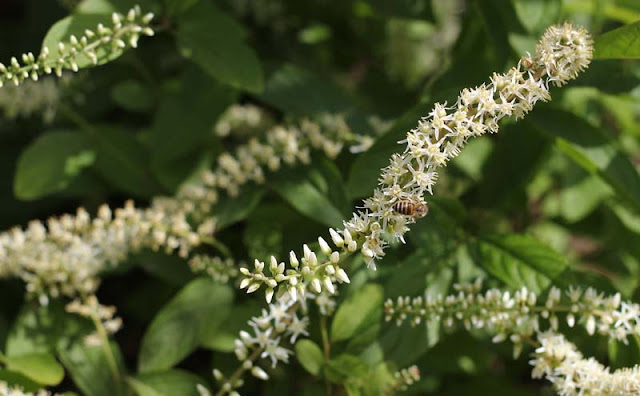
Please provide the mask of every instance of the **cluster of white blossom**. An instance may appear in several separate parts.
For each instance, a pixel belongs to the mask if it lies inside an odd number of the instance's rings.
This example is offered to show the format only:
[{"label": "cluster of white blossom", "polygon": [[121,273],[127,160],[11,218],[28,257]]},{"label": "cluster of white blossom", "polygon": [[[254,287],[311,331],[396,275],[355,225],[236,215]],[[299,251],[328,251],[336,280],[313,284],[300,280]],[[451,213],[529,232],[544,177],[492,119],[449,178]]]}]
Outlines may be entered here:
[{"label": "cluster of white blossom", "polygon": [[480,284],[459,287],[456,294],[423,298],[400,297],[395,301],[390,299],[385,302],[386,321],[395,320],[398,326],[408,319],[413,326],[424,322],[444,324],[445,328],[454,328],[459,322],[468,330],[481,330],[493,336],[493,342],[501,342],[508,339],[514,344],[514,358],[520,356],[524,342],[536,346],[534,357],[530,362],[534,367],[532,374],[533,378],[547,378],[561,396],[582,395],[637,395],[640,390],[640,368],[621,369],[611,373],[609,369],[592,358],[585,359],[575,346],[558,333],[562,315],[568,327],[573,327],[577,324],[583,325],[589,335],[598,334],[627,343],[628,337],[640,336],[640,305],[622,301],[619,292],[608,297],[592,288],[583,289],[571,287],[564,292],[552,286],[543,302],[538,295],[523,288],[513,293],[496,289],[489,289],[483,293],[478,290]]},{"label": "cluster of white blossom", "polygon": [[[214,377],[220,386],[220,390],[215,396],[228,395],[238,395],[236,390],[243,385],[242,374],[247,371],[257,378],[266,380],[270,377],[265,370],[256,363],[260,359],[267,359],[273,370],[279,362],[288,363],[289,357],[293,352],[282,345],[284,341],[293,346],[299,336],[309,336],[307,329],[309,320],[305,312],[305,307],[299,303],[289,298],[283,298],[265,308],[260,316],[252,318],[248,323],[252,329],[252,334],[246,331],[240,331],[238,339],[235,340],[235,354],[241,365],[231,376],[227,377],[215,368],[213,372]],[[204,387],[199,385],[198,390],[204,396],[212,394]],[[297,316],[301,306],[302,308],[302,317]]]},{"label": "cluster of white blossom", "polygon": [[[88,345],[97,346],[101,345],[103,341],[102,337],[111,334],[115,334],[122,326],[122,319],[116,316],[116,306],[107,306],[100,304],[95,294],[82,299],[75,299],[66,305],[66,311],[90,319],[96,327],[97,331],[85,337],[85,343]],[[100,334],[103,330],[105,334]]]},{"label": "cluster of white blossom", "polygon": [[248,104],[241,105],[239,104],[232,105],[222,114],[214,127],[215,134],[221,137],[225,137],[231,134],[238,136],[253,136],[258,135],[272,127],[274,123],[273,118],[266,112],[256,105]]},{"label": "cluster of white blossom", "polygon": [[[268,267],[269,273],[265,273],[265,263],[255,259],[253,273],[247,268],[240,268],[240,272],[245,276],[240,285],[241,289],[247,288],[247,293],[255,292],[264,284],[266,288],[266,299],[269,304],[277,290],[277,298],[281,299],[285,294],[296,300],[299,294],[303,299],[308,291],[319,294],[325,290],[332,294],[335,293],[335,283],[351,283],[345,270],[339,266],[340,252],[332,250],[330,246],[321,236],[319,240],[322,257],[327,257],[327,260],[320,261],[315,253],[305,244],[303,248],[304,255],[299,260],[293,251],[291,251],[289,261],[291,268],[285,271],[285,262],[278,262],[272,255]],[[354,241],[350,240],[347,242],[343,240],[335,244],[339,245],[350,244],[355,245]],[[342,238],[335,231],[331,230],[334,238]]]},{"label": "cluster of white blossom", "polygon": [[0,64],[0,87],[9,82],[13,82],[16,86],[30,78],[35,81],[43,74],[55,73],[57,76],[61,76],[63,70],[79,71],[79,62],[83,59],[87,59],[94,65],[101,63],[114,51],[120,51],[130,47],[136,48],[140,35],[152,36],[155,32],[148,26],[154,15],[150,13],[143,16],[139,6],[135,6],[125,15],[117,13],[112,13],[112,25],[108,27],[98,23],[95,31],[87,29],[82,36],[78,37],[71,35],[67,43],[59,42],[55,50],[44,46],[41,52],[37,57],[31,52],[21,55],[22,65],[17,58],[12,57],[8,65]]},{"label": "cluster of white blossom", "polygon": [[18,387],[10,386],[6,381],[0,381],[0,396],[56,396],[51,393],[45,390],[39,390],[35,392],[25,392],[22,388]]},{"label": "cluster of white blossom", "polygon": [[634,396],[640,394],[640,367],[637,365],[631,368],[624,368],[612,371],[593,358],[584,358],[575,345],[565,339],[563,335],[552,332],[543,332],[538,335],[537,340],[540,345],[535,351],[534,358],[529,362],[533,367],[532,378],[545,378],[550,381],[558,394],[562,396],[580,396],[587,395],[610,396]]},{"label": "cluster of white blossom", "polygon": [[[351,131],[341,117],[326,115],[317,123],[306,120],[297,128],[276,127],[267,133],[267,143],[261,143],[255,139],[238,149],[238,160],[227,154],[220,156],[218,170],[205,172],[202,179],[208,181],[206,185],[190,185],[179,192],[176,197],[157,198],[149,209],[136,209],[131,201],[113,213],[107,206],[100,207],[97,218],[93,219],[81,207],[75,216],[67,215],[50,219],[45,224],[35,220],[24,229],[16,228],[0,234],[0,277],[17,276],[26,281],[28,294],[38,296],[43,304],[48,303],[48,297],[85,295],[90,295],[97,289],[100,273],[124,260],[130,252],[145,248],[169,252],[178,251],[184,258],[194,246],[211,238],[215,228],[215,218],[211,216],[210,207],[217,199],[217,190],[225,186],[228,193],[236,194],[242,183],[261,180],[262,170],[260,163],[269,165],[273,171],[279,168],[281,160],[290,164],[300,161],[308,162],[311,148],[324,149],[327,154],[335,153],[335,147],[350,139]],[[237,270],[230,263],[213,261],[205,271],[223,282],[237,275]],[[192,262],[195,269],[205,264],[200,258]],[[190,216],[198,225],[195,231],[187,220]],[[222,270],[226,273],[214,276],[215,268]],[[330,134],[321,128],[332,128]],[[242,171],[250,172],[243,176]]]},{"label": "cluster of white blossom", "polygon": [[559,316],[563,315],[569,328],[579,324],[583,325],[590,335],[597,333],[626,343],[629,336],[636,334],[640,335],[640,305],[621,301],[620,293],[606,296],[592,288],[583,289],[571,287],[563,294],[559,288],[551,287],[543,304],[537,294],[523,287],[513,293],[490,288],[483,293],[475,290],[463,289],[454,294],[412,298],[408,297],[398,297],[396,301],[389,299],[384,304],[386,321],[395,320],[398,326],[408,319],[413,326],[423,322],[441,321],[446,328],[452,328],[459,322],[468,330],[481,329],[494,336],[492,341],[497,342],[509,339],[515,344],[515,355],[519,354],[524,340],[545,329],[558,330],[560,321]]},{"label": "cluster of white blossom", "polygon": [[45,78],[38,82],[30,81],[26,81],[20,87],[10,86],[6,86],[0,89],[0,109],[6,118],[13,119],[20,117],[25,118],[29,117],[34,114],[41,114],[42,118],[45,123],[51,123],[56,115],[58,101],[61,99],[63,87],[68,84],[68,79],[63,78],[58,81],[52,78]]},{"label": "cluster of white blossom", "polygon": [[354,213],[353,219],[345,223],[345,228],[359,242],[359,246],[369,265],[375,267],[374,260],[384,256],[384,249],[389,243],[388,238],[402,240],[414,218],[395,211],[393,206],[400,201],[422,202],[425,193],[431,193],[438,176],[437,170],[458,155],[470,137],[498,132],[498,122],[505,117],[521,118],[531,110],[536,102],[550,100],[549,87],[550,81],[560,85],[577,76],[577,72],[587,67],[590,62],[592,51],[591,39],[585,29],[576,29],[567,23],[562,26],[548,28],[538,45],[535,58],[526,57],[515,67],[503,74],[494,73],[490,83],[471,89],[463,89],[454,106],[438,103],[429,114],[418,122],[418,126],[410,131],[405,140],[407,147],[403,153],[393,155],[387,168],[383,169],[379,182],[380,186],[371,198],[364,201],[364,210]]},{"label": "cluster of white blossom", "polygon": [[231,280],[233,280],[238,276],[239,272],[238,270],[239,264],[235,262],[232,258],[223,259],[217,256],[196,255],[189,260],[189,266],[194,273],[205,273],[213,279],[222,283],[227,283]]},{"label": "cluster of white blossom", "polygon": [[498,132],[498,121],[509,116],[520,118],[530,111],[536,102],[550,100],[549,83],[561,85],[589,65],[592,54],[592,42],[585,28],[574,28],[569,22],[561,26],[548,28],[538,45],[535,57],[527,56],[505,74],[493,74],[490,83],[471,89],[463,89],[453,108],[440,103],[407,134],[405,152],[392,155],[389,167],[384,168],[373,196],[364,201],[364,208],[354,213],[352,219],[344,223],[344,230],[330,230],[331,238],[339,251],[335,252],[325,243],[319,243],[321,253],[316,254],[305,247],[304,258],[308,264],[300,266],[295,253],[290,254],[290,266],[285,271],[285,265],[272,258],[273,276],[266,276],[260,271],[263,265],[257,262],[255,273],[244,273],[249,291],[256,291],[262,283],[267,285],[267,299],[276,289],[280,296],[287,290],[291,296],[302,295],[307,288],[317,292],[324,288],[331,292],[335,289],[334,280],[349,279],[330,273],[336,271],[342,257],[359,250],[370,267],[375,268],[375,260],[384,257],[384,250],[392,240],[402,240],[410,224],[416,221],[417,216],[396,210],[396,204],[424,205],[424,193],[431,193],[438,176],[437,169],[459,154],[468,139],[473,136]]},{"label": "cluster of white blossom", "polygon": [[318,294],[312,293],[307,293],[307,300],[313,300],[315,304],[318,308],[320,315],[327,316],[332,316],[336,309],[337,304],[336,300],[337,296],[337,291],[332,294],[325,290]]},{"label": "cluster of white blossom", "polygon": [[394,377],[393,382],[388,385],[385,390],[385,395],[395,395],[399,391],[403,391],[407,390],[410,385],[412,385],[420,380],[420,372],[417,366],[414,365],[407,368],[399,370],[393,374]]},{"label": "cluster of white blossom", "polygon": [[297,163],[309,164],[312,149],[323,151],[330,158],[335,158],[341,151],[345,143],[357,140],[342,116],[325,114],[321,116],[315,121],[304,119],[297,125],[276,125],[266,132],[263,139],[252,137],[249,142],[236,148],[235,154],[223,153],[218,157],[216,170],[204,170],[196,180],[183,186],[178,192],[176,198],[167,199],[163,198],[156,199],[154,205],[164,207],[166,211],[181,210],[190,214],[194,219],[201,220],[209,216],[212,206],[218,202],[220,191],[234,197],[239,194],[242,186],[250,182],[265,183],[265,175],[267,171],[275,172],[281,168],[282,164],[293,165]]},{"label": "cluster of white blossom", "polygon": [[28,294],[39,296],[41,303],[46,304],[49,296],[55,297],[60,295],[71,296],[92,294],[98,287],[98,274],[124,260],[130,252],[143,248],[162,249],[168,252],[178,251],[181,256],[186,256],[193,247],[199,244],[202,235],[210,235],[213,231],[211,223],[203,223],[197,230],[193,230],[182,213],[168,215],[160,210],[136,208],[131,200],[113,212],[106,204],[100,207],[96,217],[92,219],[84,208],[79,208],[75,216],[69,215],[49,219],[45,224],[34,219],[25,229],[15,228],[0,234],[0,277],[16,276],[25,281]]}]

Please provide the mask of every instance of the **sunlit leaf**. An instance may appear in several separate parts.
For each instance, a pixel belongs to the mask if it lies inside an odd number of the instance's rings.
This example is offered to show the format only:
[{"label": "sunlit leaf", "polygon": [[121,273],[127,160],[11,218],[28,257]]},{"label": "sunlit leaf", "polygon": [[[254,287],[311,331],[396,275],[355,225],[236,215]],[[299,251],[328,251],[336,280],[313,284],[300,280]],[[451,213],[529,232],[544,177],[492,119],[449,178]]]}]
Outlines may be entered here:
[{"label": "sunlit leaf", "polygon": [[594,44],[595,50],[594,55],[594,59],[640,59],[640,22],[636,22],[613,30],[606,33],[596,38]]},{"label": "sunlit leaf", "polygon": [[96,152],[89,137],[77,131],[54,131],[42,135],[23,152],[19,160],[14,181],[14,191],[17,197],[24,200],[34,200],[65,189],[84,169],[92,165],[96,158]]}]

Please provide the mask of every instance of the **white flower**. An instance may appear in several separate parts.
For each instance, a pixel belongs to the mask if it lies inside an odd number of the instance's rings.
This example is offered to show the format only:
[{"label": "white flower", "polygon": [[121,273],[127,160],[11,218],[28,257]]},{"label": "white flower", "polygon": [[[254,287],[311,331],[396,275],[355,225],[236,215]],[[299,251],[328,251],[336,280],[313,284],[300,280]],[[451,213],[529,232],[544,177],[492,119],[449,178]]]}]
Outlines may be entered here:
[{"label": "white flower", "polygon": [[271,359],[272,364],[272,368],[276,367],[278,360],[288,364],[288,359],[290,354],[293,354],[293,352],[287,349],[280,346],[280,338],[279,338],[269,343],[264,347],[264,351],[261,355],[262,358],[267,358]]},{"label": "white flower", "polygon": [[309,319],[306,315],[301,319],[298,318],[297,315],[293,314],[291,323],[287,326],[287,333],[291,335],[290,340],[290,344],[295,344],[297,338],[301,335],[305,336],[309,336],[307,329],[309,323]]}]

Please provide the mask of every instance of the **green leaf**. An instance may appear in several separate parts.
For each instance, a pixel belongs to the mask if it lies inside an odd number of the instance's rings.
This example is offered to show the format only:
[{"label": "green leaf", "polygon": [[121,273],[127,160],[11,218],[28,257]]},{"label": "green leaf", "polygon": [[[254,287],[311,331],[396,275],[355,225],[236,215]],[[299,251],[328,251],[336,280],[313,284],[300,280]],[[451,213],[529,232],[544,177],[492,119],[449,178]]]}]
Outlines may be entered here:
[{"label": "green leaf", "polygon": [[[523,195],[524,189],[533,177],[545,158],[550,146],[549,139],[543,135],[530,123],[525,121],[514,124],[505,125],[497,137],[494,149],[485,163],[482,171],[483,175],[482,182],[478,184],[477,190],[472,193],[478,200],[482,207],[498,208],[504,206],[521,208],[522,202],[516,200]],[[505,164],[515,164],[519,166],[505,166]]]},{"label": "green leaf", "polygon": [[478,264],[491,274],[504,282],[512,288],[518,288],[524,286],[535,293],[539,293],[546,289],[556,277],[562,273],[568,265],[563,256],[548,246],[529,236],[516,234],[509,235],[499,235],[483,236],[478,240],[476,245],[478,257]]},{"label": "green leaf", "polygon": [[[352,105],[352,101],[345,91],[332,81],[311,73],[294,65],[287,64],[275,71],[269,78],[266,84],[264,92],[260,95],[261,99],[283,111],[300,116],[311,115],[326,112],[346,112]],[[304,100],[300,100],[300,92],[304,92]]]},{"label": "green leaf", "polygon": [[111,127],[101,127],[93,132],[91,136],[95,143],[97,151],[97,159],[95,165],[99,173],[116,188],[126,193],[141,197],[151,197],[160,194],[163,190],[156,180],[152,178],[148,166],[148,154],[136,139],[134,133]]},{"label": "green leaf", "polygon": [[0,369],[0,381],[6,382],[10,386],[15,387],[19,387],[25,392],[36,392],[43,387],[42,385],[17,372],[5,369]]},{"label": "green leaf", "polygon": [[473,4],[475,10],[481,18],[488,36],[491,37],[492,49],[496,56],[498,63],[505,64],[510,56],[515,54],[508,40],[510,31],[516,30],[518,21],[516,13],[510,1],[501,3],[489,2],[481,4],[477,2]]},{"label": "green leaf", "polygon": [[46,307],[36,303],[26,303],[14,321],[11,331],[7,339],[5,348],[6,354],[9,358],[26,354],[55,352],[57,347],[65,348],[75,340],[80,340],[92,331],[93,327],[91,322],[74,314],[67,313],[63,301],[51,301]]},{"label": "green leaf", "polygon": [[135,256],[137,263],[148,273],[163,281],[168,285],[183,286],[195,277],[194,273],[190,269],[185,259],[175,255],[168,255],[162,252],[144,251]]},{"label": "green leaf", "polygon": [[302,366],[310,373],[316,377],[320,372],[324,363],[324,357],[321,348],[312,341],[304,338],[296,343],[295,348],[296,357]]},{"label": "green leaf", "polygon": [[127,381],[138,396],[171,396],[175,395],[194,396],[199,396],[197,385],[207,383],[202,378],[189,372],[174,369],[170,370],[150,373],[140,374],[134,377],[128,377]]},{"label": "green leaf", "polygon": [[418,358],[426,353],[431,348],[429,336],[429,330],[426,325],[416,326],[404,325],[401,327],[393,325],[388,327],[381,334],[379,338],[380,345],[384,352],[384,359],[393,362],[401,367],[405,367],[415,362]]},{"label": "green leaf", "polygon": [[138,80],[129,79],[129,80],[120,81],[111,89],[111,96],[115,103],[124,109],[133,112],[145,112],[151,109],[153,105],[153,97],[148,87],[146,87]]},{"label": "green leaf", "polygon": [[634,366],[640,357],[640,337],[635,333],[631,338],[631,342],[622,343],[622,341],[614,340],[609,340],[608,345],[609,368],[615,369]]},{"label": "green leaf", "polygon": [[474,181],[479,181],[482,176],[482,169],[487,160],[490,156],[494,148],[493,141],[492,139],[474,139],[469,141],[462,152],[456,157],[452,159],[450,163],[454,166],[459,169]]},{"label": "green leaf", "polygon": [[591,213],[605,198],[611,194],[611,190],[600,178],[593,176],[588,176],[576,181],[562,190],[559,195],[560,205],[560,213],[564,219],[571,223],[574,223],[581,220]]},{"label": "green leaf", "polygon": [[204,335],[221,325],[229,313],[233,296],[233,292],[228,286],[217,283],[210,279],[199,278],[186,285],[155,317],[143,337],[139,360],[139,371],[144,373],[167,369],[180,361],[192,352],[201,342]]},{"label": "green leaf", "polygon": [[618,196],[623,199],[636,210],[640,211],[640,176],[625,154],[618,148],[614,140],[603,134],[597,129],[584,120],[568,112],[552,109],[544,105],[535,111],[529,119],[542,131],[553,137],[555,146],[588,172],[599,176],[612,187]]},{"label": "green leaf", "polygon": [[[299,246],[317,238],[318,236],[327,232],[326,226],[316,222],[310,221],[302,214],[283,201],[263,202],[247,217],[243,234],[243,241],[249,257],[268,260],[270,256],[280,257],[289,253],[283,247]],[[291,229],[296,229],[295,233],[290,232]]]},{"label": "green leaf", "polygon": [[254,51],[242,41],[245,35],[242,27],[226,14],[218,10],[209,2],[200,2],[179,17],[176,35],[178,47],[183,56],[190,59],[201,67],[209,74],[223,83],[255,93],[262,91],[263,87],[263,75],[260,62]]},{"label": "green leaf", "polygon": [[348,380],[351,381],[366,376],[370,369],[369,365],[359,357],[347,354],[342,354],[332,359],[325,365],[325,374],[328,379],[336,383],[343,383]]},{"label": "green leaf", "polygon": [[594,59],[640,59],[640,22],[636,22],[610,31],[596,38],[594,44]]},{"label": "green leaf", "polygon": [[21,200],[34,200],[65,189],[75,177],[79,175],[83,169],[94,164],[96,154],[88,138],[78,132],[64,131],[46,132],[24,150],[18,162],[14,182],[14,193]]},{"label": "green leaf", "polygon": [[389,385],[395,380],[391,368],[385,363],[380,363],[372,369],[363,384],[363,394],[367,396],[375,396],[385,394],[386,390],[388,394]]},{"label": "green leaf", "polygon": [[[186,70],[179,80],[179,89],[174,92],[168,92],[163,95],[155,116],[152,128],[148,132],[148,140],[150,144],[154,163],[165,163],[186,156],[192,156],[193,152],[209,145],[207,140],[212,138],[212,129],[217,118],[236,98],[235,93],[229,88],[222,85],[211,78],[196,67],[191,67]],[[185,114],[190,114],[186,118]]]},{"label": "green leaf", "polygon": [[[75,14],[64,18],[55,23],[48,31],[41,46],[49,48],[49,59],[55,59],[59,57],[58,43],[64,43],[68,42],[70,36],[74,34],[77,38],[84,36],[85,29],[95,30],[98,24],[102,24],[108,26],[111,24],[111,13],[103,14]],[[114,60],[121,56],[124,51],[119,48],[113,49],[111,45],[107,45],[107,50],[102,46],[98,46],[96,50],[98,65],[104,64]],[[90,58],[82,53],[75,58],[79,68],[91,67],[95,66]]]},{"label": "green leaf", "polygon": [[331,339],[334,341],[339,341],[347,339],[353,336],[357,331],[362,329],[368,325],[378,322],[382,316],[383,290],[381,286],[373,284],[369,284],[358,290],[338,306],[331,328]]},{"label": "green leaf", "polygon": [[410,110],[394,123],[394,125],[379,138],[370,149],[358,156],[352,165],[348,179],[347,188],[349,193],[352,198],[357,198],[371,195],[376,186],[381,169],[389,165],[389,159],[393,153],[398,153],[405,149],[403,145],[396,143],[406,138],[406,133],[417,125],[417,121],[428,112],[426,105],[421,104]]},{"label": "green leaf", "polygon": [[517,19],[526,27],[529,32],[540,32],[559,20],[563,5],[562,3],[554,1],[540,1],[516,0],[512,3],[517,14]]},{"label": "green leaf", "polygon": [[413,244],[421,250],[421,254],[427,258],[436,259],[443,259],[451,255],[457,248],[462,240],[466,238],[462,225],[466,215],[465,207],[460,201],[452,198],[432,196],[428,199],[429,215],[417,222],[412,233],[408,236],[407,240]]},{"label": "green leaf", "polygon": [[6,359],[6,367],[10,370],[20,373],[32,380],[41,384],[51,386],[59,384],[64,377],[64,369],[52,355],[47,353],[34,353],[22,355],[13,356]]},{"label": "green leaf", "polygon": [[339,168],[336,164],[323,155],[314,155],[312,158],[312,166],[309,173],[309,177],[317,188],[328,197],[334,207],[340,211],[344,217],[349,217],[352,211],[352,205],[347,192],[346,185]]},{"label": "green leaf", "polygon": [[238,197],[233,197],[223,194],[212,210],[212,213],[216,213],[217,225],[217,229],[222,229],[247,218],[252,211],[258,206],[264,194],[264,190],[261,186],[249,185],[243,188]]},{"label": "green leaf", "polygon": [[332,203],[327,196],[320,191],[312,182],[309,176],[309,169],[299,168],[285,168],[270,178],[272,180],[271,187],[286,201],[297,210],[301,213],[323,224],[333,227],[339,226],[343,222],[344,216]]},{"label": "green leaf", "polygon": [[572,87],[582,87],[595,88],[604,93],[617,94],[627,93],[630,86],[636,86],[640,83],[640,79],[638,75],[633,73],[633,69],[628,67],[624,63],[614,59],[603,59],[591,63],[586,71],[580,75],[576,81],[572,83]]},{"label": "green leaf", "polygon": [[[109,359],[106,355],[103,346],[89,346],[85,344],[83,340],[79,340],[69,348],[59,348],[58,354],[63,364],[70,374],[74,382],[84,396],[122,396],[126,395],[125,387],[123,381],[117,381],[109,363]],[[115,360],[116,368],[120,377],[126,371],[124,365],[119,347],[114,341],[108,345]]]},{"label": "green leaf", "polygon": [[[502,70],[505,66],[496,55],[492,37],[488,33],[487,28],[476,7],[470,7],[466,17],[466,23],[462,24],[462,29],[458,37],[456,45],[451,52],[451,58],[448,65],[429,88],[429,94],[439,102],[455,103],[461,89],[481,84],[487,81],[488,77],[496,70]],[[431,110],[431,103],[421,116],[426,116]],[[417,124],[417,120],[411,127],[412,129]]]},{"label": "green leaf", "polygon": [[216,328],[212,328],[203,335],[201,342],[202,346],[216,351],[225,352],[233,352],[236,340],[239,332],[247,327],[247,323],[252,317],[260,315],[262,306],[253,300],[249,300],[240,305],[235,305],[231,308],[233,314],[226,318],[222,324]]}]

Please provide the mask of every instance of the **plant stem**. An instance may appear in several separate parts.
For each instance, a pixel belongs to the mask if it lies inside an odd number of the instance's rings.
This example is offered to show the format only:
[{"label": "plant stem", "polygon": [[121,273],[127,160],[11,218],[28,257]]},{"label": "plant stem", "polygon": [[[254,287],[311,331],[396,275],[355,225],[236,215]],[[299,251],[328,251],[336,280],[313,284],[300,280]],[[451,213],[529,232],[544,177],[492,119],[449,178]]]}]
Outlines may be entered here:
[{"label": "plant stem", "polygon": [[[325,362],[328,362],[330,359],[330,342],[328,336],[326,316],[320,314],[320,327],[322,339]],[[329,381],[325,375],[325,380],[326,396],[330,396],[332,392],[331,389],[331,385]]]},{"label": "plant stem", "polygon": [[99,318],[95,315],[91,315],[91,318],[95,326],[100,339],[102,348],[109,367],[115,382],[120,383],[122,379],[120,372],[117,365],[116,360],[110,345],[109,339],[107,333],[102,324]]},{"label": "plant stem", "polygon": [[228,247],[215,238],[203,236],[200,236],[200,240],[205,243],[210,245],[220,252],[225,258],[229,258],[232,257],[231,253]]},{"label": "plant stem", "polygon": [[[226,383],[232,384],[237,381],[240,377],[246,370],[242,364],[225,382]],[[246,360],[253,362],[259,357],[263,350],[263,348],[258,348],[252,352],[252,353]],[[223,385],[219,391],[214,396],[223,396],[228,392]]]},{"label": "plant stem", "polygon": [[91,134],[95,134],[95,129],[90,123],[90,122],[77,112],[62,102],[58,102],[58,107],[59,111],[65,115],[68,119],[74,123],[83,130]]}]

